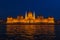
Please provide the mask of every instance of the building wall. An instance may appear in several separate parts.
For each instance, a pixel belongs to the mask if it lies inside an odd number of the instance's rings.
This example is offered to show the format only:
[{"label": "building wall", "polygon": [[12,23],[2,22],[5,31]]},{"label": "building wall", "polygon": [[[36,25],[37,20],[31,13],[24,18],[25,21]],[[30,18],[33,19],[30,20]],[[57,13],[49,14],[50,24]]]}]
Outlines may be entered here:
[{"label": "building wall", "polygon": [[34,23],[38,22],[49,23],[54,23],[54,18],[49,18],[41,20],[42,19],[37,19],[33,20],[32,18],[32,20],[26,19],[27,20],[23,19],[19,19],[21,20],[11,18],[7,18],[7,23],[11,23],[22,22],[26,22],[24,23],[28,22],[26,23],[32,22],[30,23],[36,22]]}]

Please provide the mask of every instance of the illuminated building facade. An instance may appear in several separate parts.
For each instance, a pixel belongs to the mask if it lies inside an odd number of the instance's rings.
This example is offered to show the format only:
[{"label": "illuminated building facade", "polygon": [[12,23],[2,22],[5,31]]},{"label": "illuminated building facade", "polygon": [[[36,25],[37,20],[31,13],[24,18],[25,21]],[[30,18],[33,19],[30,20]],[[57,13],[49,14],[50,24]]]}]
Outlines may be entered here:
[{"label": "illuminated building facade", "polygon": [[36,19],[35,14],[35,12],[31,13],[33,12],[26,12],[25,15],[25,17],[21,16],[17,16],[17,18],[7,17],[7,23],[54,23],[54,18],[52,17],[45,18],[42,16],[38,16]]}]

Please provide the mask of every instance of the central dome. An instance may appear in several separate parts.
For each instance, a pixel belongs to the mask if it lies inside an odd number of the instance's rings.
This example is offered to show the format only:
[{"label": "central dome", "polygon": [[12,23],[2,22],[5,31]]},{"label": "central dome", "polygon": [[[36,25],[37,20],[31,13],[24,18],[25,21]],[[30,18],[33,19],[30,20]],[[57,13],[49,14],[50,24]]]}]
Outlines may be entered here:
[{"label": "central dome", "polygon": [[28,12],[28,17],[32,17],[33,15],[33,13],[32,12]]}]

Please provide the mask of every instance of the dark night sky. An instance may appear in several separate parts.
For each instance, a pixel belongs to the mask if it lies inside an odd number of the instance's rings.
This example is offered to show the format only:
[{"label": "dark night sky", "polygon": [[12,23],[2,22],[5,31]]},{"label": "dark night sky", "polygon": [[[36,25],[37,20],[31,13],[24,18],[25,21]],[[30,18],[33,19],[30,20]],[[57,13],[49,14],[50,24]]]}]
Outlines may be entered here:
[{"label": "dark night sky", "polygon": [[6,18],[8,16],[16,17],[18,15],[24,15],[26,11],[30,11],[29,10],[33,12],[34,10],[36,13],[36,17],[38,15],[42,15],[46,17],[51,16],[52,16],[56,19],[60,19],[60,0],[0,0],[0,18]]}]

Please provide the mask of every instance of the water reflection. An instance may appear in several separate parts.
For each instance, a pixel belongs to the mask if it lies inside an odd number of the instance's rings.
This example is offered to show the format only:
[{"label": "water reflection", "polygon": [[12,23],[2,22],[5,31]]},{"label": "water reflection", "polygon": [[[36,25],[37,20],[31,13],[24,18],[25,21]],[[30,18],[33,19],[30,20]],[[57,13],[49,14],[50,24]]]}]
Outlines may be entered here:
[{"label": "water reflection", "polygon": [[54,25],[7,25],[7,34],[8,38],[6,39],[13,39],[11,38],[16,39],[19,40],[17,39],[22,40],[54,40],[55,36],[54,29]]}]

